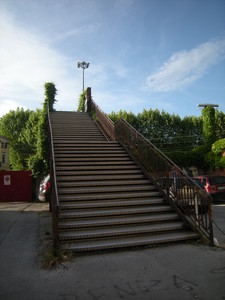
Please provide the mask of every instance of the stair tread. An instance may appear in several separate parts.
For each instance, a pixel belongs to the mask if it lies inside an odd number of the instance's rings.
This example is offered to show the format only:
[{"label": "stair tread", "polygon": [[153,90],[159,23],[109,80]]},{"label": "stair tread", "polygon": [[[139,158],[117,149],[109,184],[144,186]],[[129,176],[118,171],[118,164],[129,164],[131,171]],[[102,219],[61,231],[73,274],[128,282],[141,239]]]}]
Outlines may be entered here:
[{"label": "stair tread", "polygon": [[185,228],[185,226],[183,222],[176,221],[178,222],[172,222],[160,224],[161,223],[151,224],[141,224],[125,226],[121,227],[121,226],[93,228],[85,228],[77,230],[59,231],[60,239],[72,239],[91,238],[96,237],[113,236],[137,234],[151,232],[155,232],[177,230],[181,230]]},{"label": "stair tread", "polygon": [[56,163],[56,166],[62,167],[63,166],[84,167],[82,166],[87,167],[99,166],[104,167],[104,166],[109,168],[112,166],[132,166],[136,165],[131,160],[121,161],[114,161],[116,160],[110,161],[93,161],[95,160],[89,161],[80,161],[82,160],[76,161],[59,161],[59,159]]},{"label": "stair tread", "polygon": [[128,198],[149,197],[159,196],[161,195],[160,192],[156,191],[151,191],[153,192],[136,192],[130,193],[126,192],[122,193],[121,192],[117,193],[109,193],[105,194],[101,193],[97,193],[92,195],[59,195],[59,200],[62,201],[70,201],[81,200],[85,201],[86,200],[91,200],[110,199]]},{"label": "stair tread", "polygon": [[81,181],[109,181],[118,179],[119,180],[137,179],[137,180],[145,178],[144,174],[142,173],[140,174],[125,174],[117,175],[119,174],[105,175],[97,175],[97,174],[93,176],[91,175],[92,176],[85,175],[87,176],[69,176],[65,175],[57,176],[57,182],[69,182],[73,181],[77,182]]},{"label": "stair tread", "polygon": [[138,199],[120,200],[122,199],[117,200],[113,200],[101,201],[103,200],[97,201],[98,200],[92,201],[77,201],[73,203],[60,203],[60,208],[61,210],[68,209],[87,208],[104,207],[111,207],[118,206],[116,207],[127,206],[135,206],[150,205],[161,204],[165,203],[165,202],[163,198],[157,198],[155,199]]},{"label": "stair tread", "polygon": [[58,188],[75,187],[82,187],[80,186],[87,187],[108,186],[131,185],[140,185],[151,184],[148,179],[137,178],[135,181],[135,179],[131,180],[122,180],[124,179],[118,180],[108,180],[103,178],[103,179],[88,181],[89,180],[79,181],[75,181],[77,180],[66,182],[68,181],[59,181],[59,178],[57,184]]},{"label": "stair tread", "polygon": [[94,209],[81,209],[72,211],[61,211],[58,218],[62,219],[71,218],[71,219],[75,218],[94,217],[98,216],[99,217],[119,215],[134,215],[144,213],[152,213],[169,211],[173,211],[173,207],[172,209],[169,205],[163,205],[159,206],[155,206],[139,207],[126,208],[120,209],[122,208]]},{"label": "stair tread", "polygon": [[133,170],[106,170],[84,171],[71,171],[67,170],[61,171],[63,170],[57,171],[56,172],[56,176],[69,175],[73,176],[75,175],[79,176],[86,175],[97,175],[95,176],[102,175],[120,175],[125,174],[123,175],[134,174],[142,174],[142,171],[140,170],[136,170],[137,169]]},{"label": "stair tread", "polygon": [[160,233],[152,235],[142,235],[129,237],[111,238],[101,239],[95,240],[91,242],[90,240],[86,241],[81,241],[74,243],[68,243],[63,245],[64,250],[65,249],[79,252],[80,251],[88,251],[106,249],[114,248],[129,247],[145,245],[151,245],[156,244],[173,242],[199,238],[198,234],[194,233],[190,231],[181,231],[177,232],[172,232]]},{"label": "stair tread", "polygon": [[121,216],[113,217],[109,218],[105,217],[93,219],[68,220],[60,220],[59,223],[59,228],[80,228],[85,227],[104,226],[119,225],[139,223],[158,222],[172,220],[179,220],[178,214],[174,213],[165,213],[159,214],[161,213],[153,215],[146,214],[148,215],[128,216]]},{"label": "stair tread", "polygon": [[120,165],[94,165],[90,166],[86,165],[80,166],[73,165],[69,166],[70,165],[64,165],[66,166],[56,164],[56,171],[64,170],[64,171],[68,170],[69,171],[86,171],[91,170],[89,171],[100,170],[111,170],[109,171],[116,170],[116,171],[123,170],[139,170],[139,168],[134,164],[128,165],[124,164]]},{"label": "stair tread", "polygon": [[147,184],[149,185],[135,185],[129,186],[125,185],[121,186],[113,186],[107,187],[109,186],[101,187],[103,186],[97,187],[90,187],[86,186],[86,188],[68,188],[70,187],[62,188],[58,189],[58,191],[59,195],[72,194],[80,194],[80,195],[92,193],[102,193],[121,192],[140,191],[149,191],[156,190],[154,185]]}]

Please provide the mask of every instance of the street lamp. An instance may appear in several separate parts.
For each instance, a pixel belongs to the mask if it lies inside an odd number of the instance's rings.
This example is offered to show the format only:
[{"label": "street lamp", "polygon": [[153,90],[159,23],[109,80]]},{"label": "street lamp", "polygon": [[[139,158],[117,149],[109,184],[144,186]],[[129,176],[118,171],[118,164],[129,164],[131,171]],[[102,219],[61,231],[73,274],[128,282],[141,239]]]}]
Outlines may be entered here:
[{"label": "street lamp", "polygon": [[217,104],[213,104],[208,103],[204,104],[198,104],[198,107],[204,107],[202,108],[209,107],[219,107],[219,105]]},{"label": "street lamp", "polygon": [[83,93],[84,91],[84,69],[88,68],[89,67],[89,63],[87,63],[84,61],[82,62],[78,62],[77,65],[78,68],[82,68],[83,70]]}]

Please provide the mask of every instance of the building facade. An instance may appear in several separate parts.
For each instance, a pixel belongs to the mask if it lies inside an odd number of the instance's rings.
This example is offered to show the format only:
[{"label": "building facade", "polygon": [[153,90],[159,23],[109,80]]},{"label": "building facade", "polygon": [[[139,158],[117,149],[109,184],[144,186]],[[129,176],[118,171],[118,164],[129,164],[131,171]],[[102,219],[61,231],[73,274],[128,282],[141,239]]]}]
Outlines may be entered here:
[{"label": "building facade", "polygon": [[9,150],[10,140],[7,138],[3,136],[0,136],[0,171],[3,170],[10,170],[9,152]]}]

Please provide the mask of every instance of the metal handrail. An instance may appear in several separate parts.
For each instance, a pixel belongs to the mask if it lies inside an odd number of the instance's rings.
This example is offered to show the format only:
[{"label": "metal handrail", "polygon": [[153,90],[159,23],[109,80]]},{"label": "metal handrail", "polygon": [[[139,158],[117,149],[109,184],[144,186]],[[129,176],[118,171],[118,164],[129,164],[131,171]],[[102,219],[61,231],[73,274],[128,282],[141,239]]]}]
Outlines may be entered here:
[{"label": "metal handrail", "polygon": [[120,119],[115,125],[116,139],[126,145],[142,164],[159,189],[164,193],[171,204],[186,221],[212,244],[213,244],[212,210],[211,207],[211,197],[192,179],[188,176],[162,152],[144,137],[127,122],[123,119]]},{"label": "metal handrail", "polygon": [[202,238],[213,245],[213,233],[212,216],[211,197],[191,178],[162,152],[143,136],[127,122],[123,119],[121,119],[115,124],[98,106],[91,98],[90,107],[91,111],[95,113],[99,123],[111,139],[119,141],[128,148],[143,166],[149,176],[161,191],[170,203],[182,218],[186,222],[191,225],[194,230],[198,231]]},{"label": "metal handrail", "polygon": [[51,122],[49,109],[49,105],[47,102],[47,107],[48,125],[49,139],[50,145],[49,150],[50,148],[50,157],[51,161],[50,168],[51,188],[51,206],[52,214],[53,236],[54,248],[58,250],[59,244],[58,224],[59,206],[59,202],[58,195],[56,178],[55,159],[54,155],[53,138]]},{"label": "metal handrail", "polygon": [[111,140],[115,140],[115,125],[114,123],[102,110],[92,99],[91,102],[91,112],[94,112],[96,115],[97,120],[100,124],[102,128],[103,128],[107,135]]}]

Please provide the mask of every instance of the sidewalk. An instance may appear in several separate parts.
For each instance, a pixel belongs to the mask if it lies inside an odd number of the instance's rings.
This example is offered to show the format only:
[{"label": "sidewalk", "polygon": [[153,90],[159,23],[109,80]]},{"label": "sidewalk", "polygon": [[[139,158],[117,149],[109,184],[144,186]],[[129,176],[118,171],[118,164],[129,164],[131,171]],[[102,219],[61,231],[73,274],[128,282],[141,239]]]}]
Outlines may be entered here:
[{"label": "sidewalk", "polygon": [[47,227],[50,217],[45,204],[26,204],[17,205],[7,204],[4,208],[0,205],[0,299],[15,300],[21,299],[26,300],[46,299],[61,300],[84,300],[133,299],[137,300],[162,299],[205,299],[225,299],[225,249],[205,246],[198,243],[184,243],[157,247],[153,248],[137,249],[126,251],[105,252],[74,256],[74,261],[60,265],[56,268],[49,271],[40,268],[40,239],[44,232],[47,232]]}]

